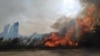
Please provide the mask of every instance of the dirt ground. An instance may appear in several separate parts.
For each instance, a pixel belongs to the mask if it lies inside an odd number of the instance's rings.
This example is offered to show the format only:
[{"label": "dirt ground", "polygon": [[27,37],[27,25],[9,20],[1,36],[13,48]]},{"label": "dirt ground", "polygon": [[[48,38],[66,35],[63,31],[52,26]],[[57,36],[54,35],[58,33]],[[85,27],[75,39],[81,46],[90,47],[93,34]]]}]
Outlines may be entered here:
[{"label": "dirt ground", "polygon": [[5,52],[0,52],[0,56],[100,56],[100,50],[96,49],[95,50],[87,49],[58,49],[60,50],[56,49],[58,50],[42,50],[28,51],[13,51],[7,52],[9,51]]}]

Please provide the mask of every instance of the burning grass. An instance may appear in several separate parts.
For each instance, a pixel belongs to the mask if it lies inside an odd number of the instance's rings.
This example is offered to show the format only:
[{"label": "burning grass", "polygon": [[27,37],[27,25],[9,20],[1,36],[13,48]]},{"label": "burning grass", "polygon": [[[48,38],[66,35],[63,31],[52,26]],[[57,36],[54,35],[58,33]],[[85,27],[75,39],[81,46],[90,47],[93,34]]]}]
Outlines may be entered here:
[{"label": "burning grass", "polygon": [[65,35],[64,36],[60,36],[58,35],[54,32],[52,32],[50,36],[44,40],[44,45],[50,47],[63,46],[78,46],[78,42],[80,41],[74,41],[71,39],[76,37],[72,37],[72,36],[75,31],[75,27],[78,27],[76,28],[80,29],[79,34],[78,33],[79,37],[83,35],[88,32],[90,32],[90,30],[93,26],[92,27],[93,23],[92,15],[95,10],[95,8],[91,7],[89,7],[85,18],[84,19],[80,18],[78,18],[75,20],[76,24],[74,26],[70,26],[65,33]]},{"label": "burning grass", "polygon": [[[100,43],[99,45],[100,41],[100,37],[99,39],[100,35],[100,24],[95,23],[95,20],[100,19],[98,18],[96,19],[95,14],[93,18],[93,16],[94,12],[98,10],[99,9],[97,9],[93,7],[89,7],[87,11],[86,16],[83,18],[81,18],[79,17],[73,20],[73,21],[76,23],[72,25],[68,24],[70,25],[67,29],[66,27],[62,30],[64,30],[63,33],[64,34],[57,32],[51,32],[51,33],[46,35],[45,33],[44,37],[43,35],[41,39],[33,38],[35,39],[19,39],[21,38],[10,39],[6,41],[3,41],[2,37],[0,40],[0,48],[1,50],[16,49],[37,49],[35,48],[40,49],[52,49],[63,48],[61,49],[65,48],[63,49],[68,48],[74,48],[93,47],[100,48]],[[100,20],[98,21],[99,23],[100,21]]]}]

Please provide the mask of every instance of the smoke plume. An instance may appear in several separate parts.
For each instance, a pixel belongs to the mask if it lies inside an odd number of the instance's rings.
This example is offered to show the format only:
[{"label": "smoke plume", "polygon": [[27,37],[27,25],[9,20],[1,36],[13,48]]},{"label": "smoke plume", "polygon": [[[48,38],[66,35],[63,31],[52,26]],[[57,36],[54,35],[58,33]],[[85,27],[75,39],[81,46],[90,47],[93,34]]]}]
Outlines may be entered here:
[{"label": "smoke plume", "polygon": [[96,7],[100,7],[100,0],[81,0],[79,1],[83,4],[92,4],[96,6]]},{"label": "smoke plume", "polygon": [[[45,45],[48,46],[54,47],[60,45],[66,45],[66,44],[70,46],[75,46],[79,45],[77,44],[80,39],[80,37],[84,35],[85,33],[89,32],[93,32],[95,28],[95,26],[100,25],[100,8],[99,10],[100,3],[99,5],[100,0],[80,0],[81,5],[83,9],[80,11],[79,15],[75,18],[63,16],[56,21],[57,22],[53,24],[52,28],[59,30],[58,31],[58,36],[56,33],[52,33],[50,37],[46,40]],[[62,36],[61,37],[61,38],[58,37]]]},{"label": "smoke plume", "polygon": [[[100,0],[79,0],[81,5],[83,9],[80,11],[78,17],[77,15],[77,19],[79,17],[83,19],[84,19],[85,16],[86,18],[86,14],[87,12],[89,7],[91,7],[95,8],[95,10],[92,14],[92,18],[96,21],[92,23],[94,24],[92,25],[100,25],[99,21],[100,23]],[[74,23],[75,25],[75,23],[76,18],[66,17],[67,16],[63,16],[61,17],[53,24],[52,28],[57,29],[59,30],[60,28],[60,30],[64,28],[69,27],[67,26]],[[72,22],[73,20],[74,22]],[[69,24],[69,22],[70,22],[70,23]]]}]

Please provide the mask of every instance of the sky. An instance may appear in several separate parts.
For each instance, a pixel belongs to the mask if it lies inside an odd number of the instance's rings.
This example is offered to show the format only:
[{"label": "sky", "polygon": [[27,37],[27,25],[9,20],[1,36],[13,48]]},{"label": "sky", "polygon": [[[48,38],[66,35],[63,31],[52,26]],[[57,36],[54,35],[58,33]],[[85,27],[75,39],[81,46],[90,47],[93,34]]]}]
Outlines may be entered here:
[{"label": "sky", "polygon": [[72,16],[75,17],[81,8],[80,3],[79,4],[78,0],[0,0],[0,32],[2,32],[5,25],[8,24],[13,24],[13,23],[18,21],[20,25],[19,29],[19,33],[23,35],[29,35],[35,33],[33,32],[42,33],[46,33],[54,31],[55,30],[51,28],[51,25],[60,17],[64,15],[68,16]]}]

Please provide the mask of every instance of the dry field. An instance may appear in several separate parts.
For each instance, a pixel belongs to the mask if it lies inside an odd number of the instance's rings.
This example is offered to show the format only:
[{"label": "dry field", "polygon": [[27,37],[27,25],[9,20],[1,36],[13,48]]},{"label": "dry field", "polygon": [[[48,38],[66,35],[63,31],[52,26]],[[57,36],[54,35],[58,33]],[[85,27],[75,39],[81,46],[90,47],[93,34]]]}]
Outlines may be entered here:
[{"label": "dry field", "polygon": [[0,52],[0,56],[100,56],[100,51],[97,49],[59,49],[55,50],[42,50],[28,51],[13,51],[7,52],[9,51],[4,52]]}]

